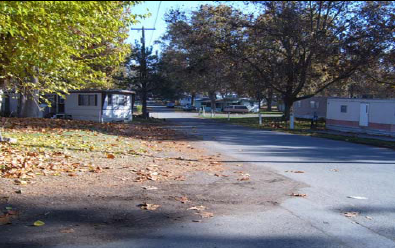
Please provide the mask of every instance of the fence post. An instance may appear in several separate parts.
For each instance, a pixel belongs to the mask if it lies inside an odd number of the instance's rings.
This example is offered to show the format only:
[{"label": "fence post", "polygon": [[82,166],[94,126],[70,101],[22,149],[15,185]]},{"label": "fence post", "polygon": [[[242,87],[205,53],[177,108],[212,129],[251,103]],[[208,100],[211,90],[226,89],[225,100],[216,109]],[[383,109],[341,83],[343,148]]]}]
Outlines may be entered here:
[{"label": "fence post", "polygon": [[263,114],[259,113],[259,124],[261,127],[262,123],[262,115]]},{"label": "fence post", "polygon": [[203,117],[205,117],[205,107],[203,107]]}]

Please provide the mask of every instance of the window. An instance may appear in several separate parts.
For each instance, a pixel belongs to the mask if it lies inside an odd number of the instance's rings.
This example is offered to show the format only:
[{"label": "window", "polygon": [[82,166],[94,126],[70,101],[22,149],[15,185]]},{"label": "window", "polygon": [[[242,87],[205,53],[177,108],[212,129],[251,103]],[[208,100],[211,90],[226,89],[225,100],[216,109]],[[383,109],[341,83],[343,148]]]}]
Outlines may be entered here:
[{"label": "window", "polygon": [[127,103],[127,96],[123,95],[119,95],[118,97],[117,95],[117,105],[120,106],[125,106]]},{"label": "window", "polygon": [[343,113],[347,113],[347,105],[341,105],[341,112]]},{"label": "window", "polygon": [[310,101],[310,106],[313,110],[315,107],[315,101]]},{"label": "window", "polygon": [[111,106],[113,104],[112,97],[114,96],[112,94],[108,94],[107,96],[108,100],[108,104],[106,105]]},{"label": "window", "polygon": [[97,95],[87,95],[79,94],[78,97],[78,105],[81,106],[97,106]]},{"label": "window", "polygon": [[296,105],[299,109],[301,106],[301,101],[297,101],[296,104]]}]

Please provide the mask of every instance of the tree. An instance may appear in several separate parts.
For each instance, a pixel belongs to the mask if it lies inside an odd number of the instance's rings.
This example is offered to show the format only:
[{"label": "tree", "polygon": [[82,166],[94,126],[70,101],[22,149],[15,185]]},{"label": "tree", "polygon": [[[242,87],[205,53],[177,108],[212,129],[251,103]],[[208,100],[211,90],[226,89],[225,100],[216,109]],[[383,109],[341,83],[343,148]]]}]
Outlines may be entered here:
[{"label": "tree", "polygon": [[[12,88],[21,93],[27,98],[28,106],[34,104],[36,94],[56,93],[63,94],[72,89],[76,89],[92,85],[99,86],[108,86],[108,76],[113,66],[122,62],[129,49],[123,42],[127,37],[128,27],[136,21],[137,15],[131,14],[130,9],[138,2],[104,1],[78,2],[68,1],[58,2],[54,1],[22,2],[2,1],[0,5],[0,86]],[[28,116],[29,110],[24,113]]]},{"label": "tree", "polygon": [[215,100],[217,92],[226,92],[228,88],[228,84],[231,77],[233,63],[221,50],[217,48],[219,40],[217,37],[231,32],[231,28],[224,20],[220,21],[216,12],[224,12],[231,11],[231,8],[225,5],[220,5],[216,7],[208,5],[202,5],[198,10],[192,11],[189,19],[184,13],[177,10],[170,11],[166,18],[168,25],[167,33],[164,35],[163,40],[168,42],[167,50],[178,53],[179,57],[184,61],[177,61],[179,67],[184,69],[179,71],[185,73],[185,77],[189,77],[189,81],[193,83],[188,84],[190,93],[201,92],[206,92],[210,98],[212,109],[215,110]]},{"label": "tree", "polygon": [[[377,62],[384,52],[392,48],[394,23],[393,12],[393,4],[386,2],[333,2],[327,1],[293,2],[271,2],[263,1],[254,3],[262,8],[262,13],[251,23],[246,25],[250,28],[256,30],[256,34],[267,42],[256,43],[257,48],[263,50],[267,56],[267,60],[276,65],[273,69],[277,80],[273,81],[268,81],[272,88],[281,94],[285,105],[285,114],[288,118],[293,102],[316,95],[332,85],[340,83],[349,78],[360,68]],[[267,68],[245,57],[246,61],[264,77],[267,73]]]},{"label": "tree", "polygon": [[139,95],[142,102],[142,113],[144,118],[148,117],[147,112],[147,105],[148,93],[153,91],[160,80],[158,72],[158,67],[159,59],[157,54],[153,54],[152,47],[147,48],[143,46],[136,42],[127,58],[125,63],[126,69],[126,73],[117,77],[118,81],[119,81],[118,85],[124,88],[136,90]]}]

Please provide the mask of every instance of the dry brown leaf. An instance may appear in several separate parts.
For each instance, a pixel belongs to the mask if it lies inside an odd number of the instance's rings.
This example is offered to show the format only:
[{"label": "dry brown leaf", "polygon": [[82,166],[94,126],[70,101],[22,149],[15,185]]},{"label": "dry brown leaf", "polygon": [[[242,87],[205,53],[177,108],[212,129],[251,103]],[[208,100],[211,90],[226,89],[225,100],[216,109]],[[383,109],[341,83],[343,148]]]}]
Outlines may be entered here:
[{"label": "dry brown leaf", "polygon": [[138,205],[141,209],[146,210],[151,210],[151,211],[155,210],[160,207],[160,205],[152,204],[145,203]]},{"label": "dry brown leaf", "polygon": [[298,197],[305,197],[308,195],[306,194],[296,193],[292,193],[291,196]]},{"label": "dry brown leaf", "polygon": [[148,190],[157,190],[158,188],[154,186],[142,186],[143,189]]},{"label": "dry brown leaf", "polygon": [[4,215],[0,215],[0,225],[12,224],[11,223],[10,216],[7,214],[2,214]]},{"label": "dry brown leaf", "polygon": [[189,200],[187,197],[183,196],[181,197],[176,197],[175,199],[179,201],[184,204],[190,201]]},{"label": "dry brown leaf", "polygon": [[115,155],[111,154],[107,154],[107,158],[112,159],[116,158],[115,157]]},{"label": "dry brown leaf", "polygon": [[202,211],[206,209],[206,207],[202,205],[200,206],[196,206],[188,208],[188,210],[191,210]]},{"label": "dry brown leaf", "polygon": [[360,214],[357,212],[345,212],[344,215],[345,216],[349,218],[358,216]]},{"label": "dry brown leaf", "polygon": [[214,216],[214,214],[210,212],[199,212],[201,213],[197,213],[203,218],[210,218]]},{"label": "dry brown leaf", "polygon": [[68,228],[60,230],[61,233],[74,233],[75,231],[75,230],[71,228]]}]

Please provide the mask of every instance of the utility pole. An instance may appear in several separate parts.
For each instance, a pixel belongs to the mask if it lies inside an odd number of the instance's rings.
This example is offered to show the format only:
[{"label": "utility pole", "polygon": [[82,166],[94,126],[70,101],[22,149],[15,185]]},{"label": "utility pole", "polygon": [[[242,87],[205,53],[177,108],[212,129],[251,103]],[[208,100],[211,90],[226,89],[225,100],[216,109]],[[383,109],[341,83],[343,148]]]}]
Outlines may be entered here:
[{"label": "utility pole", "polygon": [[140,63],[140,75],[141,91],[142,111],[143,118],[144,118],[148,119],[149,115],[147,111],[147,62],[145,44],[145,30],[155,30],[155,28],[147,28],[141,27],[143,28],[131,28],[131,30],[141,30],[142,32],[141,45],[142,43],[141,53],[142,57]]}]

